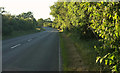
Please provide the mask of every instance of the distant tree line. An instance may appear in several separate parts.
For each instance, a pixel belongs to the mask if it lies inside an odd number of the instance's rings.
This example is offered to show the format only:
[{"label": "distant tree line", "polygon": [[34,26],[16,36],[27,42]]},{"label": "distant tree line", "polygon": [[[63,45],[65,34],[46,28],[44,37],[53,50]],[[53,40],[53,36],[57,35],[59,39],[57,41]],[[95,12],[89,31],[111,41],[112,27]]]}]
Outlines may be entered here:
[{"label": "distant tree line", "polygon": [[2,32],[3,36],[11,35],[13,31],[24,31],[35,30],[36,24],[37,26],[37,21],[36,20],[33,16],[33,13],[29,11],[30,12],[20,14],[18,15],[13,15],[4,13],[2,13],[6,11],[3,10],[1,11],[2,15]]},{"label": "distant tree line", "polygon": [[38,24],[39,27],[43,27],[41,26],[46,27],[52,27],[52,20],[50,18],[44,19],[41,18],[37,20]]},{"label": "distant tree line", "polygon": [[8,13],[5,12],[8,12],[4,10],[4,7],[0,7],[0,14],[2,14],[2,32],[3,36],[13,35],[12,34],[15,30],[16,32],[19,31],[25,31],[36,30],[36,28],[41,28],[43,26],[50,26],[50,22],[51,24],[52,22],[50,18],[43,20],[42,18],[37,20],[34,18],[33,13],[29,11],[30,12],[24,13],[24,12],[18,15],[12,15]]}]

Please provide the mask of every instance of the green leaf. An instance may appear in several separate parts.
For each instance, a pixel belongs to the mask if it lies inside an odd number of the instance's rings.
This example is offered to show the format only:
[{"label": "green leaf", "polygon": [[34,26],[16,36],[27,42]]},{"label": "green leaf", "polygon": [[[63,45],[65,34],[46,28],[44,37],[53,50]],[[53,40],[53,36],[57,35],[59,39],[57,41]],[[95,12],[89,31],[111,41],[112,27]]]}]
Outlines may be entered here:
[{"label": "green leaf", "polygon": [[105,58],[109,55],[111,54],[109,53],[107,54],[102,58]]},{"label": "green leaf", "polygon": [[113,71],[118,71],[118,69],[117,65],[116,65],[112,67],[113,69]]},{"label": "green leaf", "polygon": [[101,57],[99,55],[96,60],[96,64],[98,62]]},{"label": "green leaf", "polygon": [[93,47],[96,48],[96,46]]},{"label": "green leaf", "polygon": [[114,59],[114,55],[113,55],[109,58],[113,60]]},{"label": "green leaf", "polygon": [[112,60],[109,60],[109,65],[113,64],[112,63]]},{"label": "green leaf", "polygon": [[117,19],[117,13],[115,13],[115,19]]},{"label": "green leaf", "polygon": [[101,58],[100,61],[101,64],[104,58]]},{"label": "green leaf", "polygon": [[105,60],[105,65],[109,64],[108,63],[108,60]]}]

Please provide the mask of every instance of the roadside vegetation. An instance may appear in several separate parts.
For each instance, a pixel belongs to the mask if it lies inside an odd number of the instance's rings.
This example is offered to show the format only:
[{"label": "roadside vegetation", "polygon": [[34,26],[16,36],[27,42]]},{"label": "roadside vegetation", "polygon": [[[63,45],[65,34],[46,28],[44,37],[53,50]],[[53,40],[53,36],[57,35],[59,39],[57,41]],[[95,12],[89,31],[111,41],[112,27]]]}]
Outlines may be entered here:
[{"label": "roadside vegetation", "polygon": [[[106,71],[119,72],[120,70],[120,2],[57,2],[49,8],[52,10],[50,14],[55,18],[52,24],[52,27],[58,29],[63,30],[63,33],[67,32],[68,34],[65,35],[69,36],[73,40],[74,44],[78,49],[77,50],[80,55],[84,61],[84,64],[87,65],[88,68],[91,68],[88,70],[95,70]],[[65,49],[62,51],[66,52],[66,49],[68,53],[68,48],[64,47],[63,48]],[[63,62],[67,60],[63,56]],[[66,37],[62,37],[63,40]],[[64,46],[67,44],[65,42]],[[65,62],[65,67],[67,63]],[[68,41],[67,43],[69,43]],[[90,62],[87,62],[88,61]]]},{"label": "roadside vegetation", "polygon": [[[96,65],[96,60],[97,54],[94,48],[94,44],[98,44],[99,43],[95,40],[86,40],[76,39],[75,36],[72,35],[72,33],[66,32],[62,33],[60,33],[60,42],[62,51],[63,67],[64,71],[100,71],[101,69],[101,65],[100,67],[97,63]],[[75,56],[74,59],[72,59],[73,55]],[[72,50],[72,51],[69,50],[73,49]]]},{"label": "roadside vegetation", "polygon": [[13,38],[18,36],[27,35],[25,34],[30,34],[42,31],[45,31],[44,27],[43,29],[42,27],[48,24],[50,25],[50,23],[52,23],[51,19],[50,18],[42,20],[44,19],[41,18],[37,20],[34,18],[33,13],[29,11],[26,13],[24,13],[24,12],[18,15],[12,15],[6,11],[5,11],[4,7],[0,7],[0,12],[2,15],[2,37],[3,41],[5,39]]},{"label": "roadside vegetation", "polygon": [[62,33],[59,34],[60,38],[60,44],[61,50],[62,62],[62,66],[64,71],[65,71],[69,70],[68,66],[69,64],[69,60],[68,55],[69,57],[68,52],[67,48],[69,47],[66,47],[66,43],[67,45],[66,41],[63,36]]},{"label": "roadside vegetation", "polygon": [[[81,70],[91,70],[119,72],[120,70],[120,2],[57,2],[49,8],[51,9],[51,14],[54,18],[54,22],[53,20],[52,22],[50,18],[44,20],[41,18],[37,20],[34,17],[32,12],[22,13],[18,15],[13,15],[6,13],[8,14],[5,13],[4,8],[0,7],[0,12],[2,15],[2,19],[3,23],[2,28],[2,32],[3,38],[7,36],[14,36],[15,33],[19,35],[27,34],[27,32],[32,33],[41,31],[42,27],[50,27],[58,29],[62,32],[60,34],[61,40],[60,38],[62,51],[63,60],[63,64],[64,70],[74,70],[72,71]],[[86,66],[84,67],[82,69],[82,66]]]}]

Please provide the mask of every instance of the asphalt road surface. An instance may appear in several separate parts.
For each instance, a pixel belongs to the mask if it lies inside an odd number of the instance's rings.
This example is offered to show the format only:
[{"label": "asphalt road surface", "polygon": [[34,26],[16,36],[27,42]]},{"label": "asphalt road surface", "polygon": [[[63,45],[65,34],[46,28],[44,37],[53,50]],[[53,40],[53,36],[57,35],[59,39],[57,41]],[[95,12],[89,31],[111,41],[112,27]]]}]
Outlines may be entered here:
[{"label": "asphalt road surface", "polygon": [[60,69],[60,54],[59,41],[59,37],[58,32],[57,30],[52,28],[46,27],[46,31],[44,31],[37,33],[27,35],[11,39],[7,40],[4,40],[2,43],[2,70],[5,71],[59,71]]}]

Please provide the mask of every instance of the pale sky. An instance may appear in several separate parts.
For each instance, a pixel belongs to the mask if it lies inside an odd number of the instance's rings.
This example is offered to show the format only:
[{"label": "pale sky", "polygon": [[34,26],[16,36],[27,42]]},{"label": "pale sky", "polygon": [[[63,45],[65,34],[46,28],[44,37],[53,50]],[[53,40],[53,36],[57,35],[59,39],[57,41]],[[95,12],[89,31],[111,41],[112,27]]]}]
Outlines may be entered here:
[{"label": "pale sky", "polygon": [[21,14],[21,13],[30,11],[33,12],[34,17],[37,19],[41,18],[45,19],[50,17],[52,20],[52,16],[50,14],[50,6],[54,4],[54,2],[57,2],[57,0],[0,0],[0,7],[5,7],[5,10],[12,14],[12,15],[16,14],[15,15]]}]

